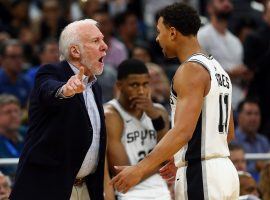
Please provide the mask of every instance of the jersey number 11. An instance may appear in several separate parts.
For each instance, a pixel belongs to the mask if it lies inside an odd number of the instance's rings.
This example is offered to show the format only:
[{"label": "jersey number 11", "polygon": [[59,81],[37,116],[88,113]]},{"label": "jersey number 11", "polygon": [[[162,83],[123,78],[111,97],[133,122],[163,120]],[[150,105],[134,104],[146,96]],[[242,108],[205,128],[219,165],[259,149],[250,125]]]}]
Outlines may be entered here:
[{"label": "jersey number 11", "polygon": [[219,96],[219,123],[218,127],[219,133],[224,134],[222,133],[227,133],[228,127],[227,129],[228,124],[228,120],[229,106],[228,104],[229,94],[225,94],[221,93]]}]

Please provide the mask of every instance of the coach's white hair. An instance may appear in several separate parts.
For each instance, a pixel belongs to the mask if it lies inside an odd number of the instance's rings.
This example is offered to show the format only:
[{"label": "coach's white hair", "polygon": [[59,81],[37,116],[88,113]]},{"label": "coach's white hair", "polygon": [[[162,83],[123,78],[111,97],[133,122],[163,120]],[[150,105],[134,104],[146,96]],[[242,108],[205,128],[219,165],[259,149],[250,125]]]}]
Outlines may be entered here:
[{"label": "coach's white hair", "polygon": [[96,21],[92,19],[85,19],[83,20],[75,21],[69,24],[65,27],[61,33],[59,41],[59,45],[60,59],[61,61],[67,59],[65,60],[69,60],[69,55],[70,57],[69,50],[70,46],[73,45],[79,45],[80,47],[80,41],[79,34],[78,34],[80,26],[85,25],[97,25],[97,21]]}]

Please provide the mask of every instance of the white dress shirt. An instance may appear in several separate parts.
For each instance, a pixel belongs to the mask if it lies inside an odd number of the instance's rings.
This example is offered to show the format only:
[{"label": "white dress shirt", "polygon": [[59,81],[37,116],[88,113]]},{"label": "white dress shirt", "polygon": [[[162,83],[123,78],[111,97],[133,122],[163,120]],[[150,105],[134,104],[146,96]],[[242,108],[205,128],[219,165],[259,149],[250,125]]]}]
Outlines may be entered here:
[{"label": "white dress shirt", "polygon": [[[92,85],[96,82],[96,78],[94,75],[94,80],[88,82],[89,79],[90,78],[84,75],[83,77],[83,81],[86,86],[86,88],[83,94],[84,99],[86,108],[91,122],[93,132],[93,136],[92,143],[86,155],[79,171],[76,177],[78,178],[82,178],[90,174],[95,172],[98,162],[99,157],[98,152],[99,154],[100,133],[101,126],[100,117],[97,105],[94,96],[92,89]],[[69,63],[70,66],[74,73],[78,75],[79,71],[76,67]]]}]

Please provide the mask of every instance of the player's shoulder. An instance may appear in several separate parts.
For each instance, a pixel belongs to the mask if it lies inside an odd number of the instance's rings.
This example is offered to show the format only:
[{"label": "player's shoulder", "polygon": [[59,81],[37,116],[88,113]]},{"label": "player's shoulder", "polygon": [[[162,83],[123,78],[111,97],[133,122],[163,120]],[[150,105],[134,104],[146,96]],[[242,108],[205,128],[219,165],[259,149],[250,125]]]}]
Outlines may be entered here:
[{"label": "player's shoulder", "polygon": [[107,103],[102,107],[104,107],[104,111],[106,123],[109,125],[122,124],[123,120],[119,113],[114,106],[108,103]]},{"label": "player's shoulder", "polygon": [[104,109],[105,116],[109,116],[118,114],[118,112],[114,106],[108,102],[109,103],[105,103],[103,107]]},{"label": "player's shoulder", "polygon": [[197,62],[185,62],[178,68],[175,74],[174,79],[187,78],[192,80],[194,78],[204,78],[204,76],[209,77],[209,73],[207,69],[201,64]]},{"label": "player's shoulder", "polygon": [[210,75],[207,69],[200,64],[201,63],[191,62],[185,62],[178,68],[174,76],[173,81],[173,87],[176,92],[180,90],[185,89],[189,90],[196,87],[206,87],[211,79]]}]

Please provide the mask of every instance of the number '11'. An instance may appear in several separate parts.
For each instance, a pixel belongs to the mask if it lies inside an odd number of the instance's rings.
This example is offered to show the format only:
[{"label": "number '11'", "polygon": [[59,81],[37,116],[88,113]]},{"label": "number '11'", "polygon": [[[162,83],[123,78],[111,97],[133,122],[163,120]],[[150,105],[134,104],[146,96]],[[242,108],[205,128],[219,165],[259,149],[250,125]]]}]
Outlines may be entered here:
[{"label": "number '11'", "polygon": [[225,94],[221,93],[219,96],[219,123],[218,127],[219,133],[227,133],[228,120],[229,106],[228,104],[229,94]]}]

